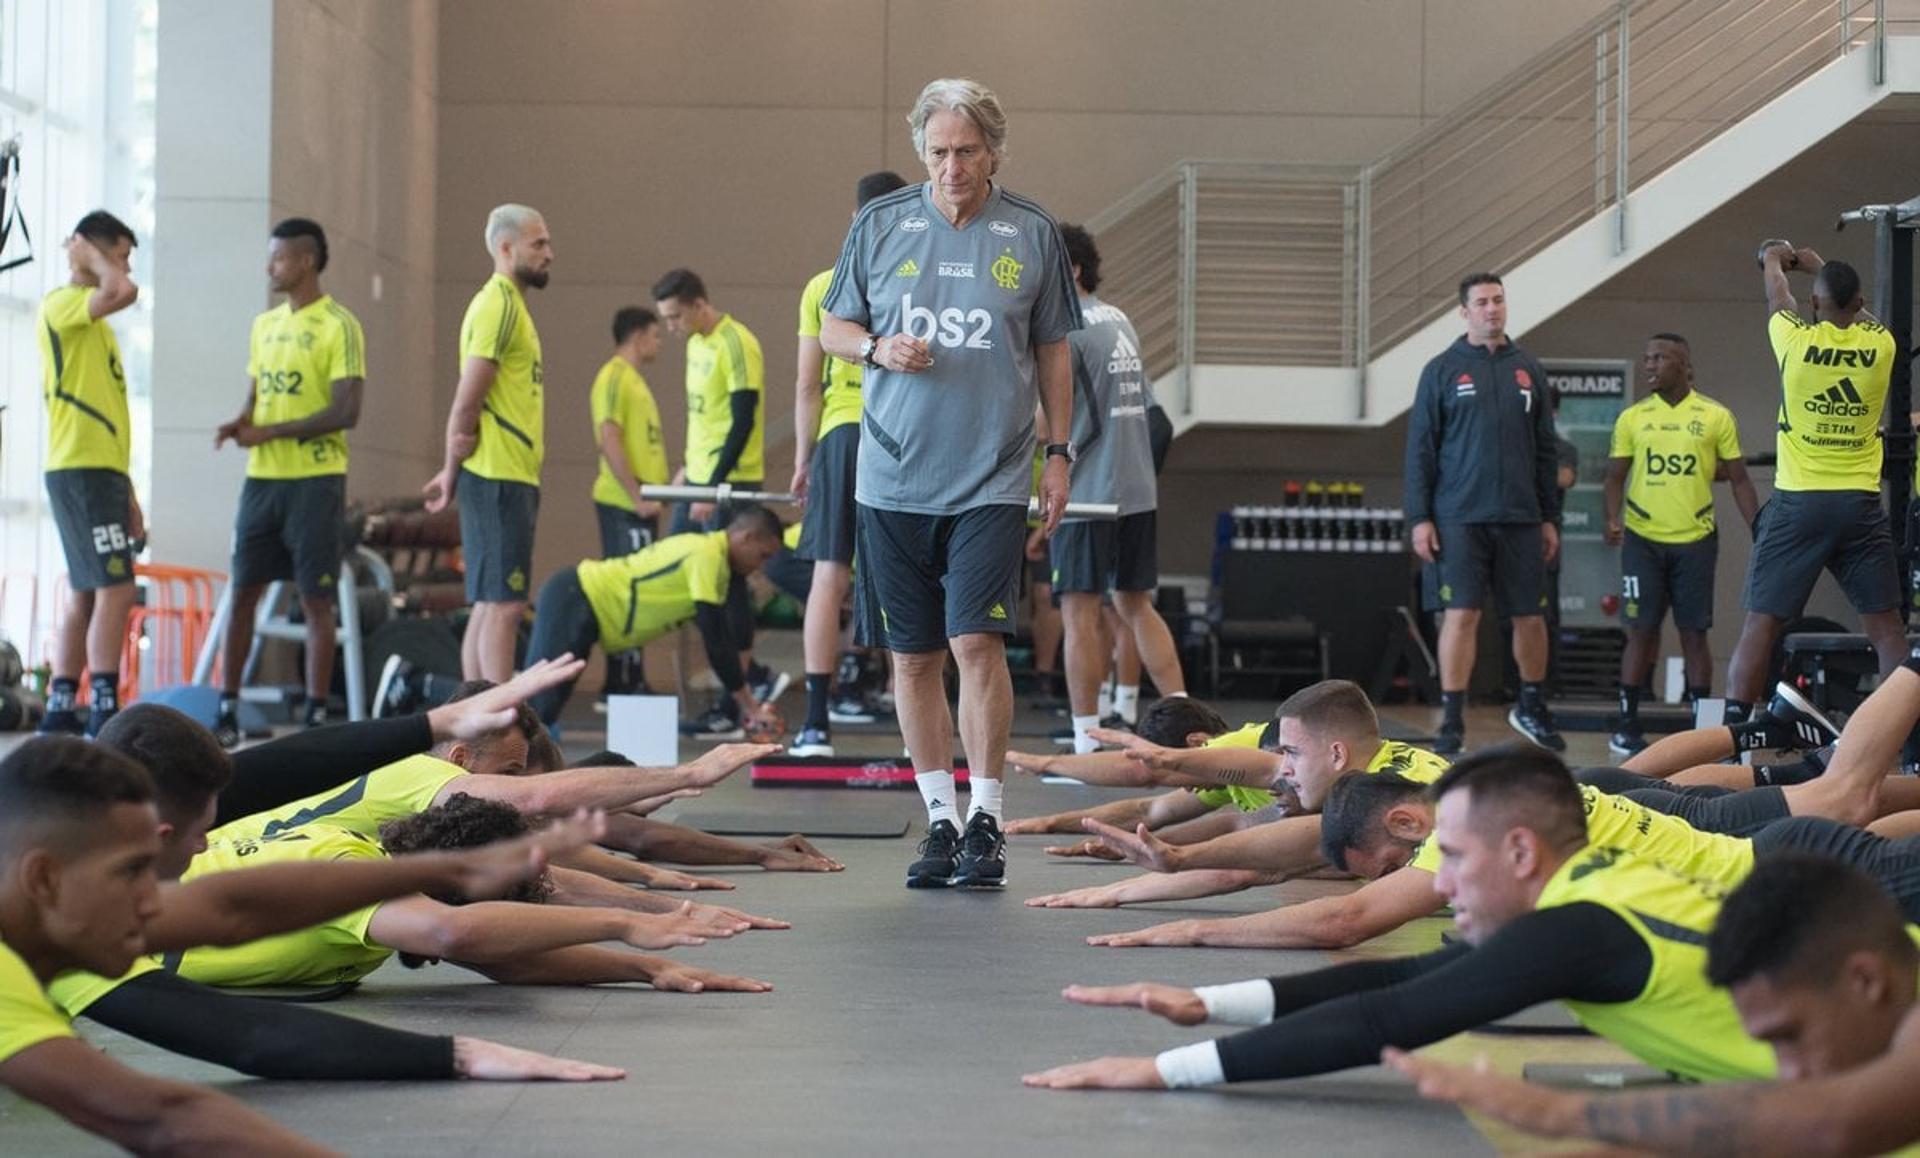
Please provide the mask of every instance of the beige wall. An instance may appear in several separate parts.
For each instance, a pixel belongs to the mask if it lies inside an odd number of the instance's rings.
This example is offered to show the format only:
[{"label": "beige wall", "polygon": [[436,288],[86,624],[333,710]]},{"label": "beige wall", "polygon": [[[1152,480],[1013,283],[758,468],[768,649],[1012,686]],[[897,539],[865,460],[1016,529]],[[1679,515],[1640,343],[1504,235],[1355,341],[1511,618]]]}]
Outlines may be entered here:
[{"label": "beige wall", "polygon": [[[585,390],[609,343],[605,326],[618,305],[645,300],[652,279],[676,264],[701,271],[717,304],[739,316],[763,341],[768,369],[768,481],[784,488],[790,466],[794,312],[800,286],[835,257],[859,174],[885,166],[916,176],[903,114],[921,86],[936,75],[974,75],[996,89],[1009,111],[1011,156],[1004,180],[1067,219],[1086,218],[1175,161],[1196,156],[1354,162],[1379,153],[1606,6],[1603,0],[1545,5],[1518,0],[1200,0],[1062,0],[945,5],[908,0],[811,0],[793,3],[548,0],[535,20],[510,0],[467,0],[441,9],[434,406],[444,415],[456,373],[451,339],[465,304],[489,270],[479,231],[489,206],[523,200],[546,213],[557,247],[552,286],[530,300],[546,354],[548,453],[536,569],[544,572],[596,549],[587,491],[594,465]],[[682,352],[674,342],[649,373],[675,450],[680,446]]]},{"label": "beige wall", "polygon": [[316,218],[327,230],[331,257],[324,288],[359,316],[365,331],[369,374],[359,425],[351,435],[350,495],[360,497],[415,492],[439,466],[439,436],[444,417],[435,404],[437,330],[433,308],[437,169],[435,86],[440,5],[434,0],[275,0],[271,199],[274,219],[295,215]]}]

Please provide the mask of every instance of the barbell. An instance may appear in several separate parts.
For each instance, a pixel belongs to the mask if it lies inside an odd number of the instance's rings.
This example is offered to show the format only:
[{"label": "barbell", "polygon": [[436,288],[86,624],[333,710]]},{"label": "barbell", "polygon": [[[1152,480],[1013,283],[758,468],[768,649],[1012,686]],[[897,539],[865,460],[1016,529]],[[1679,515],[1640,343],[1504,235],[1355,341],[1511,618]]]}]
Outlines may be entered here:
[{"label": "barbell", "polygon": [[[693,502],[722,504],[733,501],[767,504],[795,504],[797,500],[794,494],[734,489],[729,483],[703,486],[685,485],[643,484],[640,489],[642,499],[664,502]],[[1108,520],[1117,519],[1120,513],[1118,503],[1068,502],[1062,518]],[[1038,498],[1030,500],[1028,511],[1031,516],[1038,517],[1040,511]]]}]

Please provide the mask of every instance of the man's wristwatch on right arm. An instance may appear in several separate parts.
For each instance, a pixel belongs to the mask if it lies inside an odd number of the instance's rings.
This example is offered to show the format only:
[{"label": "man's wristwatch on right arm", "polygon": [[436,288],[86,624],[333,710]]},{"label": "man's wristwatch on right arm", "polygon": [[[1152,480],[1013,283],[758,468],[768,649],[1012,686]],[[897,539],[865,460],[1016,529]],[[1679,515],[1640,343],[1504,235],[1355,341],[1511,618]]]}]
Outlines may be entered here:
[{"label": "man's wristwatch on right arm", "polygon": [[875,335],[869,334],[862,342],[860,348],[860,355],[861,361],[866,367],[879,368],[876,357],[879,340]]}]

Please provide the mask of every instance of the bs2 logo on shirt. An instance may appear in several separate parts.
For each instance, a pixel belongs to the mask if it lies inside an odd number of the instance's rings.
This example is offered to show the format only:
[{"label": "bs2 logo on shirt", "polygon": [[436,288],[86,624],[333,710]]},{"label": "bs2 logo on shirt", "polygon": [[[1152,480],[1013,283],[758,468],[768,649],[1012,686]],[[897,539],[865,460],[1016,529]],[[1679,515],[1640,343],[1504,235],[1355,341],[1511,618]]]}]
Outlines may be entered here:
[{"label": "bs2 logo on shirt", "polygon": [[936,313],[932,308],[914,305],[911,293],[902,296],[901,302],[904,330],[909,336],[951,349],[956,348],[991,350],[993,346],[990,336],[993,326],[993,317],[987,310],[979,308],[963,311],[956,307],[949,307]]}]

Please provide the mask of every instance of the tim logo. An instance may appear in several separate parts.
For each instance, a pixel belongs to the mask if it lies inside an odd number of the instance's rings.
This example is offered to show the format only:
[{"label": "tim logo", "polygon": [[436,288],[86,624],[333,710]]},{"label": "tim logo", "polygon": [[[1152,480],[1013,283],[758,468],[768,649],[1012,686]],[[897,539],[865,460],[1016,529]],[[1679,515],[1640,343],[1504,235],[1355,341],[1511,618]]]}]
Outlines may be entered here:
[{"label": "tim logo", "polygon": [[[1824,393],[1808,399],[1803,403],[1804,408],[1812,414],[1842,417],[1863,417],[1869,413],[1870,407],[1866,405],[1849,378],[1843,378]],[[1855,351],[1840,351],[1851,355]]]},{"label": "tim logo", "polygon": [[1849,349],[1828,349],[1809,345],[1802,359],[1805,363],[1826,366],[1873,367],[1878,351],[1870,349],[1853,350]]}]

